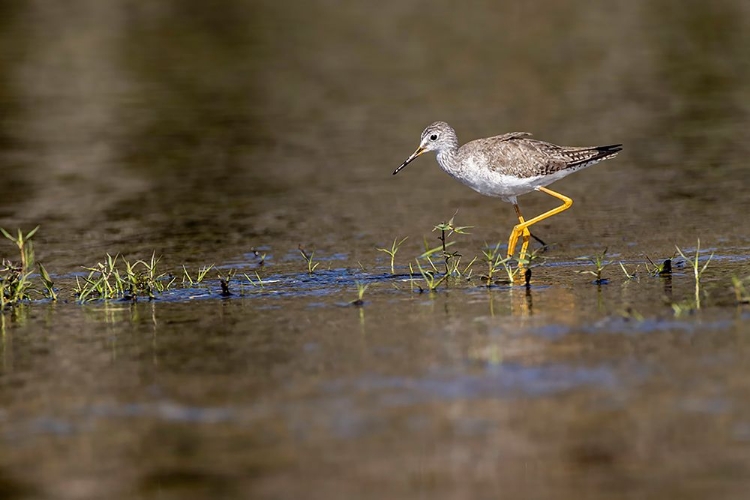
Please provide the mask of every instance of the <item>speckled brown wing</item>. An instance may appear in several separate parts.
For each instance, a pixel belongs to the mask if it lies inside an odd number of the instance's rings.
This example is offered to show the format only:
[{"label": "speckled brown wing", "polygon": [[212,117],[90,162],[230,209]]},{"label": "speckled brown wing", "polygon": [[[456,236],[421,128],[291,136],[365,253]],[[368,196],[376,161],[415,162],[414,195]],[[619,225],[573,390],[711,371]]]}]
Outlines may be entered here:
[{"label": "speckled brown wing", "polygon": [[538,149],[530,145],[540,141],[534,141],[527,138],[532,134],[525,132],[513,132],[505,134],[472,141],[462,146],[458,152],[458,163],[478,164],[485,168],[507,175],[515,176],[521,178],[536,176],[533,172],[541,165],[543,158]]},{"label": "speckled brown wing", "polygon": [[616,145],[589,147],[565,147],[528,138],[530,134],[524,133],[512,133],[487,139],[488,143],[481,145],[486,154],[492,154],[494,157],[491,163],[494,169],[506,174],[524,178],[553,174],[563,170],[578,170],[615,156],[622,149],[620,144]]}]

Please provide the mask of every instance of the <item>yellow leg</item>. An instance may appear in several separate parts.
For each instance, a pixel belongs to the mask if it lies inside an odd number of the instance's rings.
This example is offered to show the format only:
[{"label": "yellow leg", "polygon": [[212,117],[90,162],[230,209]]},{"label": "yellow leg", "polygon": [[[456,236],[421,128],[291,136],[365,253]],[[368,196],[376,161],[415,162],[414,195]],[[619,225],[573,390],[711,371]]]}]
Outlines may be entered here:
[{"label": "yellow leg", "polygon": [[[520,233],[518,233],[514,230],[511,234],[508,247],[508,257],[511,257],[515,248],[519,236],[522,236],[522,246],[520,254],[522,259],[526,252],[530,239],[530,232],[527,227]],[[518,204],[513,205],[519,220],[519,225],[524,223],[525,221],[521,213]]]},{"label": "yellow leg", "polygon": [[514,254],[519,237],[523,237],[523,241],[520,255],[520,259],[524,259],[529,241],[530,232],[528,228],[532,225],[545,219],[562,212],[571,207],[573,203],[571,199],[561,194],[543,187],[537,187],[536,190],[541,191],[554,197],[562,201],[564,204],[527,221],[524,221],[520,213],[518,206],[513,204],[519,218],[519,224],[515,226],[510,236],[507,256],[510,257]]}]

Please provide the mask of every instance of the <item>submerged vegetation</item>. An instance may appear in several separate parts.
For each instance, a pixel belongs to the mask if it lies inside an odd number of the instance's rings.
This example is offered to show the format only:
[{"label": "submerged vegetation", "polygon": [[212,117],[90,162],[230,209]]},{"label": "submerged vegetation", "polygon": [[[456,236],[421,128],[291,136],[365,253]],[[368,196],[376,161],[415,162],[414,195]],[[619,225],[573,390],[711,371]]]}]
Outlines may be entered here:
[{"label": "submerged vegetation", "polygon": [[131,262],[117,255],[113,256],[107,254],[106,259],[93,267],[86,268],[90,273],[83,279],[76,278],[75,294],[80,302],[102,299],[106,300],[121,299],[136,301],[140,298],[154,299],[157,294],[169,289],[174,284],[176,277],[157,272],[158,258],[153,253],[149,261],[139,260]]},{"label": "submerged vegetation", "polygon": [[356,281],[355,283],[357,290],[357,299],[351,301],[351,304],[360,307],[364,305],[364,300],[363,300],[365,292],[370,285],[359,281]]},{"label": "submerged vegetation", "polygon": [[182,282],[184,287],[187,284],[192,287],[193,286],[202,283],[208,273],[214,266],[213,263],[212,265],[204,266],[198,269],[197,273],[195,278],[191,277],[190,273],[184,265],[182,266],[183,272],[183,277]]},{"label": "submerged vegetation", "polygon": [[298,250],[301,255],[305,261],[307,265],[308,274],[312,274],[320,264],[319,262],[314,262],[314,251],[308,253],[301,245],[298,246]]},{"label": "submerged vegetation", "polygon": [[386,248],[377,248],[377,250],[388,254],[390,258],[390,263],[391,275],[395,274],[395,257],[402,244],[408,239],[408,236],[398,240],[398,238],[394,238],[393,242],[390,249]]},{"label": "submerged vegetation", "polygon": [[[248,293],[261,296],[279,292],[273,284],[283,280],[268,275],[267,254],[253,251],[256,259],[248,273],[231,269],[217,270],[213,264],[201,266],[191,272],[184,264],[175,275],[161,268],[159,257],[153,252],[147,259],[128,260],[120,254],[108,255],[95,265],[84,267],[84,273],[67,277],[51,275],[42,263],[35,261],[33,238],[38,232],[38,227],[26,233],[20,230],[13,234],[1,228],[0,232],[15,248],[16,258],[3,258],[0,267],[0,309],[5,310],[24,302],[70,300],[80,303],[117,300],[127,301],[154,300],[166,292],[178,293],[177,289],[194,290],[188,295],[175,297],[195,297],[194,289],[203,289],[201,296],[242,296]],[[425,237],[423,251],[408,263],[408,285],[411,292],[433,292],[450,288],[511,286],[520,282],[530,291],[532,270],[545,264],[538,251],[529,253],[523,260],[516,257],[506,257],[503,244],[484,245],[480,257],[475,256],[468,264],[461,265],[462,254],[455,249],[457,235],[466,235],[470,226],[456,225],[455,214],[448,221],[435,225],[432,230],[437,233],[438,246],[431,246]],[[640,263],[618,263],[624,275],[623,283],[662,278],[667,303],[677,316],[704,308],[707,296],[702,279],[714,255],[702,255],[699,239],[694,252],[689,254],[677,246],[675,254],[657,265],[648,256]],[[604,276],[604,270],[614,262],[608,258],[608,247],[599,253],[577,258],[590,264],[593,268],[573,271],[593,276],[595,285],[607,284],[611,278]],[[676,265],[678,269],[689,270],[693,281],[689,298],[672,300],[674,255],[683,257]],[[408,237],[394,238],[390,248],[375,249],[388,255],[392,286],[402,291],[397,270],[397,257]],[[735,304],[749,304],[748,278],[732,276],[730,288]],[[321,265],[314,253],[299,246],[298,251],[305,263],[304,272],[312,276]],[[369,276],[366,283],[359,278],[352,278],[357,290],[357,298],[349,303],[358,306],[364,305],[364,294],[373,282]],[[484,269],[474,276],[473,268],[478,260]],[[369,273],[360,262],[358,273]],[[640,265],[645,269],[644,273],[639,272]]]},{"label": "submerged vegetation", "polygon": [[499,243],[493,246],[489,246],[485,244],[485,247],[482,251],[485,262],[487,266],[487,274],[482,276],[483,281],[485,281],[488,287],[496,282],[495,277],[502,269],[506,274],[507,280],[502,283],[512,283],[518,271],[518,267],[514,270],[511,265],[512,257],[505,257]]},{"label": "submerged vegetation", "polygon": [[[427,287],[427,291],[434,292],[438,288],[440,284],[444,282],[449,276],[448,274],[441,275],[443,276],[438,278],[438,273],[433,270],[427,269],[429,270],[424,270],[417,258],[416,263],[419,271]],[[423,289],[420,287],[420,293]]]},{"label": "submerged vegetation", "polygon": [[689,265],[693,271],[694,281],[694,298],[692,302],[688,301],[681,304],[673,304],[673,308],[678,315],[686,311],[701,309],[701,298],[703,292],[701,288],[701,278],[713,257],[713,252],[706,260],[702,267],[699,262],[700,256],[700,239],[698,239],[694,257],[687,257],[680,248],[676,246],[676,250]]},{"label": "submerged vegetation", "polygon": [[[594,270],[589,270],[591,269],[576,271],[581,274],[590,274],[596,278],[593,283],[599,285],[607,284],[610,281],[602,276],[603,270],[613,263],[605,259],[609,248],[605,248],[601,253],[590,256],[585,256],[577,258],[577,260],[582,260],[590,262],[594,266]],[[628,275],[627,271],[625,271],[623,266],[626,275]]]},{"label": "submerged vegetation", "polygon": [[437,239],[441,242],[442,254],[445,264],[445,274],[449,276],[457,272],[461,257],[458,252],[448,252],[447,249],[453,242],[448,242],[448,239],[454,234],[469,234],[466,230],[471,228],[471,226],[456,226],[454,223],[455,215],[447,222],[442,222],[434,227],[432,231],[440,231],[440,235]]},{"label": "submerged vegetation", "polygon": [[[20,255],[20,261],[15,264],[11,261],[4,258],[0,264],[0,310],[9,305],[13,305],[24,300],[30,299],[33,290],[30,279],[34,262],[34,255],[32,239],[39,228],[38,226],[26,234],[19,229],[15,237],[0,227],[1,234],[16,245]],[[45,279],[45,285],[54,295],[53,285],[45,269],[44,273]]]}]

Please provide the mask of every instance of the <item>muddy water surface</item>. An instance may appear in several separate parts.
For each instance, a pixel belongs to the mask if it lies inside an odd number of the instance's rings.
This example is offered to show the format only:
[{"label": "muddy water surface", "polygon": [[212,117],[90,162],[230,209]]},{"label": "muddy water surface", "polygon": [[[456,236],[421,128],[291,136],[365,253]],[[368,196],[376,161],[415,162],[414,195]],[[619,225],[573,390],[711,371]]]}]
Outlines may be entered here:
[{"label": "muddy water surface", "polygon": [[[65,8],[38,1],[0,7],[0,228],[41,228],[34,238],[36,256],[54,276],[61,300],[28,302],[0,315],[0,498],[155,498],[744,498],[750,475],[750,310],[737,302],[731,278],[750,276],[750,203],[746,197],[750,12],[743,2],[612,2],[598,7],[582,2],[506,5],[480,1],[471,10],[435,0],[373,7],[325,2],[163,2],[156,6],[81,0]],[[452,123],[462,141],[513,130],[529,130],[543,140],[567,144],[625,143],[621,156],[554,184],[576,202],[571,210],[534,227],[548,245],[527,286],[484,285],[482,251],[506,240],[515,218],[511,207],[453,182],[425,155],[396,177],[390,174],[414,149],[424,126],[438,119]],[[153,301],[75,302],[75,278],[111,253],[133,260],[152,256],[162,255],[159,267],[178,279]],[[451,236],[464,264],[478,257],[467,276],[442,283],[436,293],[419,293],[426,281],[408,271],[427,244],[437,245],[433,226],[454,216],[469,234]],[[707,262],[696,311],[693,269],[677,255],[672,276],[651,276],[646,265],[675,256],[675,245],[694,254],[700,237],[700,265]],[[606,284],[595,285],[587,258],[607,248]],[[520,199],[523,213],[531,216],[554,206],[554,201],[532,193]],[[217,266],[203,284],[182,285],[182,265],[192,274],[209,263]],[[406,236],[392,276],[388,257],[376,249]],[[238,270],[223,298],[217,274]],[[315,254],[311,275],[297,246]],[[362,307],[356,307],[357,283],[368,285]],[[0,245],[0,256],[17,259],[10,242]]]}]

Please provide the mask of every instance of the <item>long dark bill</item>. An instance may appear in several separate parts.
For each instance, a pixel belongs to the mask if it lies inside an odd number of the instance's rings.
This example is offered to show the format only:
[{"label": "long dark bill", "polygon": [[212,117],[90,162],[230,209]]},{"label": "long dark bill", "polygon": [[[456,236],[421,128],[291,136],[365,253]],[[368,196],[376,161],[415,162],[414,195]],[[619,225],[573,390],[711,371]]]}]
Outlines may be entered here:
[{"label": "long dark bill", "polygon": [[420,147],[408,158],[397,168],[395,170],[392,175],[395,175],[400,171],[407,165],[412,161],[425,152],[426,150],[421,147]]}]

